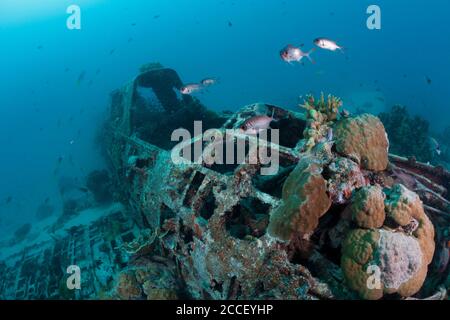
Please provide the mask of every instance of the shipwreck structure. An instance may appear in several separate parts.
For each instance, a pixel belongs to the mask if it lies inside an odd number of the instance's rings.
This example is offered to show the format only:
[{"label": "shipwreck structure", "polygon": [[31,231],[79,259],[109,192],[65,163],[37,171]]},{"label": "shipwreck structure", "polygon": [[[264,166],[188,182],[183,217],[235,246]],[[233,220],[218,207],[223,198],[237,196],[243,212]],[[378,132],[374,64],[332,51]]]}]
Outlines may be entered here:
[{"label": "shipwreck structure", "polygon": [[[124,299],[165,298],[221,299],[337,299],[424,298],[443,299],[449,286],[448,249],[450,218],[450,172],[388,153],[389,142],[382,123],[377,117],[368,114],[352,116],[341,111],[342,102],[336,97],[306,98],[303,112],[293,112],[276,106],[259,103],[247,106],[235,113],[218,113],[208,110],[195,98],[177,93],[182,83],[175,71],[152,64],[123,88],[113,92],[110,116],[103,130],[104,151],[108,158],[123,201],[129,206],[139,226],[149,234],[133,246],[131,264],[119,275],[114,295]],[[170,138],[171,132],[178,128],[192,129],[194,120],[202,120],[204,128],[236,129],[253,116],[272,115],[276,120],[270,127],[279,129],[280,137],[277,146],[268,141],[268,147],[279,155],[280,168],[276,175],[266,176],[260,175],[261,164],[176,164],[172,162],[170,152],[175,143]],[[148,279],[155,274],[160,275],[157,281]],[[154,260],[161,262],[156,272]],[[192,144],[202,138],[192,137]],[[248,152],[247,159],[257,155]],[[237,133],[235,139],[246,138]]]},{"label": "shipwreck structure", "polygon": [[[389,154],[389,141],[382,123],[377,117],[367,114],[353,116],[344,111],[341,99],[331,96],[307,97],[298,112],[259,102],[245,107],[236,112],[215,112],[207,109],[194,97],[178,94],[183,84],[177,73],[158,64],[150,64],[143,67],[135,79],[112,93],[111,106],[100,135],[103,151],[109,163],[112,182],[95,187],[99,201],[113,188],[114,202],[108,207],[71,209],[68,214],[55,218],[50,225],[34,226],[25,238],[0,243],[0,299],[332,299],[446,299],[450,285],[449,254],[450,226],[450,173],[443,169]],[[279,140],[265,140],[264,145],[279,161],[278,171],[270,175],[262,175],[265,166],[254,148],[245,148],[244,161],[231,164],[197,162],[175,164],[171,156],[177,141],[171,140],[174,129],[183,128],[193,132],[194,121],[202,121],[203,130],[214,128],[229,138],[223,142],[212,140],[205,142],[199,135],[191,135],[185,146],[201,144],[203,150],[212,145],[218,145],[227,153],[241,140],[250,145],[256,138],[239,129],[255,116],[274,117],[270,128],[279,130]],[[79,265],[82,275],[81,290],[69,290],[66,286],[68,265]],[[99,172],[92,176],[92,181],[103,180],[108,174]]]}]

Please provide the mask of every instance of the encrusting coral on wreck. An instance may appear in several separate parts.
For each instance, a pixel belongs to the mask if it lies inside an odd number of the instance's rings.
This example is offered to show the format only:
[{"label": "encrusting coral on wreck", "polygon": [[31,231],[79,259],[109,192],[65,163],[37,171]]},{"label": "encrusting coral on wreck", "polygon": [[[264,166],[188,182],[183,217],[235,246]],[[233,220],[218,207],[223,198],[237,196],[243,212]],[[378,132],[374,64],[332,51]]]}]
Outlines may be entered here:
[{"label": "encrusting coral on wreck", "polygon": [[[417,195],[403,186],[398,184],[384,191],[378,186],[360,189],[355,194],[350,205],[351,217],[357,228],[350,231],[343,243],[341,265],[349,285],[365,299],[379,299],[385,294],[397,293],[401,296],[407,297],[417,293],[422,286],[434,253],[434,228],[424,211],[422,203]],[[378,272],[380,278],[378,285],[369,285],[370,280],[373,276],[372,272]],[[372,268],[371,272],[367,272],[367,268]]]},{"label": "encrusting coral on wreck", "polygon": [[[277,144],[271,142],[266,144],[279,156],[279,171],[271,176],[261,176],[262,163],[212,164],[173,164],[167,142],[155,147],[150,141],[170,141],[170,136],[160,136],[144,141],[136,134],[133,114],[137,101],[133,89],[136,82],[115,93],[121,96],[121,100],[114,100],[111,109],[112,119],[106,127],[105,145],[118,182],[141,228],[147,229],[147,235],[132,253],[137,259],[131,259],[125,273],[117,281],[116,292],[120,298],[144,299],[153,297],[207,299],[379,299],[385,297],[412,298],[443,297],[435,294],[439,286],[449,289],[441,272],[450,272],[447,267],[437,273],[434,267],[439,254],[435,252],[435,238],[441,242],[450,240],[446,229],[450,219],[448,172],[388,154],[389,141],[383,125],[377,117],[367,114],[352,116],[339,110],[343,104],[339,98],[322,95],[317,101],[309,95],[303,106],[306,110],[304,115],[275,106],[259,103],[247,106],[236,113],[204,118],[204,127],[212,126],[208,121],[225,118],[218,132],[228,129],[239,129],[243,122],[256,116],[271,116],[276,120],[270,125],[280,130],[280,138]],[[177,265],[170,273],[169,288],[138,278],[135,271],[153,264],[142,262],[157,256]],[[144,69],[135,82],[148,78],[155,82],[157,77],[166,73],[173,74],[173,70],[160,68],[156,71]],[[246,136],[238,133],[233,136],[232,144]],[[192,146],[200,139],[194,136],[186,146]],[[169,121],[165,132],[176,129]],[[178,100],[179,105],[193,102]],[[141,122],[139,132],[146,130]],[[247,160],[255,155],[245,154]]]},{"label": "encrusting coral on wreck", "polygon": [[382,171],[386,169],[388,164],[388,152],[389,142],[383,125],[377,117],[367,114],[365,114],[350,118],[343,119],[336,124],[334,131],[336,142],[336,151],[350,158],[358,163],[364,169],[376,171]]},{"label": "encrusting coral on wreck", "polygon": [[379,228],[383,225],[385,218],[385,214],[384,195],[380,186],[367,186],[355,191],[351,204],[349,207],[352,214],[352,219],[359,227],[368,229]]},{"label": "encrusting coral on wreck", "polygon": [[273,212],[269,226],[269,233],[282,239],[289,240],[293,237],[304,238],[308,238],[316,228],[322,215],[328,211],[331,205],[331,201],[327,192],[327,185],[326,181],[321,174],[321,166],[312,159],[305,157],[299,163],[286,180],[283,186],[283,196],[284,203]]}]

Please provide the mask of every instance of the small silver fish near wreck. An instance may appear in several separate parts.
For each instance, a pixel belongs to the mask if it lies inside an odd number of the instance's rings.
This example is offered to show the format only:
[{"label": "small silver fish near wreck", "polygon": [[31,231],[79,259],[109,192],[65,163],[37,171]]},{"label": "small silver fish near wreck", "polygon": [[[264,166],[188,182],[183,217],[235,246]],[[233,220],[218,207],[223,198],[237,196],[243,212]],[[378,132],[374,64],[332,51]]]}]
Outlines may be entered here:
[{"label": "small silver fish near wreck", "polygon": [[240,128],[245,134],[251,134],[255,135],[261,132],[261,131],[269,129],[270,127],[271,122],[275,120],[273,117],[274,113],[273,109],[272,114],[270,117],[266,115],[260,115],[254,116],[249,119],[246,120]]},{"label": "small silver fish near wreck", "polygon": [[180,93],[184,95],[189,95],[193,93],[201,91],[202,87],[201,85],[196,83],[191,83],[193,84],[188,84],[180,88]]}]

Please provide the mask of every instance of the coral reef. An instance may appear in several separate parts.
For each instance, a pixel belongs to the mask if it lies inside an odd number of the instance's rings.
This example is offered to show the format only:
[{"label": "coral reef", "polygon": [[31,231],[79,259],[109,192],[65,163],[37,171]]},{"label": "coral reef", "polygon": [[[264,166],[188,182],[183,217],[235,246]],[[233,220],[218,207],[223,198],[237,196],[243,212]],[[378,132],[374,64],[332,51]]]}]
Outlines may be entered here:
[{"label": "coral reef", "polygon": [[[354,116],[338,112],[343,103],[339,98],[323,95],[317,100],[308,95],[303,105],[305,114],[294,113],[275,106],[258,103],[242,108],[239,112],[230,115],[219,130],[238,128],[248,119],[260,115],[274,115],[274,127],[281,129],[279,145],[268,144],[280,157],[280,171],[274,175],[266,177],[257,173],[262,163],[247,164],[173,165],[169,153],[132,136],[134,132],[143,132],[132,123],[128,138],[124,140],[115,130],[109,131],[106,143],[116,172],[126,172],[116,179],[127,179],[123,193],[131,195],[130,200],[143,225],[156,235],[145,238],[138,246],[144,256],[157,253],[178,262],[184,293],[188,298],[225,299],[273,298],[278,299],[351,299],[355,298],[376,299],[395,293],[402,297],[419,296],[434,253],[434,227],[427,215],[433,210],[449,211],[445,206],[448,186],[445,179],[431,169],[410,169],[411,163],[388,155],[389,142],[383,124],[377,117],[366,114]],[[369,289],[366,282],[371,279],[366,270],[369,265],[383,270],[379,289]],[[145,297],[146,286],[127,277],[125,281],[140,300]],[[118,105],[113,105],[112,114],[117,114]],[[199,139],[195,137],[190,142],[191,147]],[[161,119],[170,118],[172,114],[164,114]],[[131,106],[121,103],[120,110]],[[122,295],[126,298],[130,289],[126,289]],[[233,141],[244,138],[236,134]],[[254,156],[249,152],[245,158]],[[125,90],[120,94],[131,94]]]},{"label": "coral reef", "polygon": [[354,190],[362,187],[367,184],[366,178],[357,163],[347,158],[338,156],[334,158],[328,166],[324,168],[324,176],[326,177],[328,186],[327,189],[334,203],[341,204],[348,202]]},{"label": "coral reef", "polygon": [[178,299],[182,293],[179,284],[174,276],[175,268],[172,262],[166,259],[159,258],[158,262],[150,260],[143,260],[135,262],[133,267],[123,271],[119,275],[113,296],[123,300],[171,300]]},{"label": "coral reef", "polygon": [[[434,239],[434,228],[424,211],[422,203],[418,195],[398,183],[391,188],[383,191],[379,186],[363,188],[357,191],[350,206],[352,217],[359,229],[350,231],[342,246],[342,252],[341,265],[349,285],[353,289],[359,292],[360,296],[366,299],[379,299],[385,294],[397,293],[401,296],[406,297],[416,294],[424,283],[428,268],[432,260],[435,248]],[[375,266],[380,278],[380,282],[378,286],[371,287],[369,283],[373,275],[369,268]]]},{"label": "coral reef", "polygon": [[303,134],[305,138],[305,150],[311,150],[317,143],[326,139],[333,122],[338,119],[339,109],[342,105],[342,100],[329,94],[325,100],[323,92],[319,100],[315,100],[314,96],[308,95],[300,107],[306,110],[307,125]]},{"label": "coral reef", "polygon": [[[426,273],[427,265],[423,263],[421,250],[417,241],[412,237],[403,234],[381,229],[376,230],[356,229],[349,233],[343,244],[343,252],[341,265],[347,280],[348,285],[359,293],[362,298],[374,300],[379,299],[386,293],[398,293],[402,296],[409,296],[414,294],[419,290],[423,283]],[[380,276],[379,282],[371,283],[371,276],[373,279],[373,271],[368,267],[374,267],[375,273]]]},{"label": "coral reef", "polygon": [[379,228],[383,225],[385,218],[385,214],[384,195],[380,186],[369,186],[360,189],[354,194],[350,208],[352,215],[352,219],[359,227],[367,229]]},{"label": "coral reef", "polygon": [[[121,299],[353,299],[409,298],[414,299],[445,297],[449,270],[442,262],[442,244],[448,242],[450,173],[441,168],[388,154],[389,143],[383,124],[377,117],[366,114],[352,116],[339,110],[343,103],[339,98],[323,95],[317,100],[309,95],[304,104],[305,113],[299,113],[264,103],[257,103],[244,107],[236,113],[217,114],[209,111],[195,99],[188,96],[178,97],[173,89],[180,87],[181,81],[175,71],[152,65],[142,69],[142,73],[127,85],[113,93],[110,114],[102,135],[105,153],[109,158],[116,194],[127,203],[128,215],[137,225],[139,235],[118,244],[114,247],[121,252],[120,269],[111,281],[99,274],[103,288],[103,296]],[[270,152],[278,156],[279,170],[268,177],[259,171],[266,166],[250,147],[243,158],[257,161],[231,164],[216,163],[174,164],[169,151],[173,144],[168,133],[181,125],[190,130],[193,120],[204,120],[203,130],[215,126],[218,132],[225,133],[227,129],[238,129],[250,118],[263,115],[277,119],[270,124],[281,132],[279,142],[264,141]],[[228,134],[227,148],[242,140],[253,143],[256,138],[237,131]],[[110,223],[104,237],[114,242],[122,231],[121,224]],[[195,136],[186,142],[186,147],[192,147],[203,138]],[[149,89],[155,94],[152,101],[144,92]],[[208,146],[219,142],[201,143]]]},{"label": "coral reef", "polygon": [[396,105],[392,107],[389,112],[380,113],[379,116],[385,127],[389,137],[390,145],[390,151],[397,155],[407,157],[415,157],[418,161],[429,162],[432,158],[432,154],[429,139],[429,123],[424,119],[418,116],[411,116],[405,106]]},{"label": "coral reef", "polygon": [[364,169],[376,171],[382,171],[386,169],[388,164],[388,152],[389,142],[383,125],[379,119],[374,116],[368,114],[364,114],[351,118],[347,118],[340,121],[334,126],[334,131],[336,142],[336,151],[346,156],[357,162]]},{"label": "coral reef", "polygon": [[309,237],[316,228],[322,215],[326,213],[331,205],[331,200],[327,192],[327,185],[326,181],[321,174],[322,167],[318,161],[305,156],[298,164],[286,180],[283,186],[283,203],[271,216],[269,227],[270,234],[284,240],[289,240],[294,237],[302,238]]}]

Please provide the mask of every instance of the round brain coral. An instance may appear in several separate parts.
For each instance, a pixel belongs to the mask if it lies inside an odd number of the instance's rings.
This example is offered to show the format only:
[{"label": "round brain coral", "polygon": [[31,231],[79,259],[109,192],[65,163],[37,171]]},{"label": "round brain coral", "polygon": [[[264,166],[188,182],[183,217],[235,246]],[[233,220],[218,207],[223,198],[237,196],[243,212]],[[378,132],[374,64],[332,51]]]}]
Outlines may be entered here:
[{"label": "round brain coral", "polygon": [[298,164],[288,177],[283,187],[282,197],[284,202],[271,216],[268,230],[271,235],[284,240],[290,240],[294,234],[301,237],[310,235],[316,228],[319,222],[319,218],[327,212],[331,205],[331,200],[327,193],[327,185],[326,180],[321,176],[322,167],[314,157],[304,157]]},{"label": "round brain coral", "polygon": [[334,134],[336,141],[336,151],[357,161],[364,169],[378,171],[382,171],[386,169],[388,164],[388,151],[389,143],[385,129],[381,121],[375,116],[367,114],[363,114],[353,118],[346,118],[337,122],[334,129]]},{"label": "round brain coral", "polygon": [[352,218],[359,227],[369,229],[382,227],[385,219],[385,209],[384,200],[385,196],[382,191],[382,188],[378,186],[369,186],[360,189],[354,194],[350,208],[352,214]]},{"label": "round brain coral", "polygon": [[[383,295],[396,293],[404,297],[412,296],[419,291],[423,284],[434,253],[434,228],[424,211],[422,203],[417,195],[402,185],[396,185],[391,189],[384,190],[386,194],[385,205],[386,216],[398,223],[398,228],[392,229],[385,227],[370,229],[354,229],[349,232],[342,245],[341,266],[349,286],[365,299],[381,299]],[[366,227],[374,224],[374,219],[367,218],[378,215],[372,213],[367,216],[367,205],[371,202],[378,212],[383,206],[380,202],[383,197],[378,186],[360,189],[354,197],[351,209],[354,218],[359,227]],[[376,275],[374,271],[378,270],[379,280],[379,287],[374,287],[370,285]],[[375,222],[380,223],[381,219]]]}]

